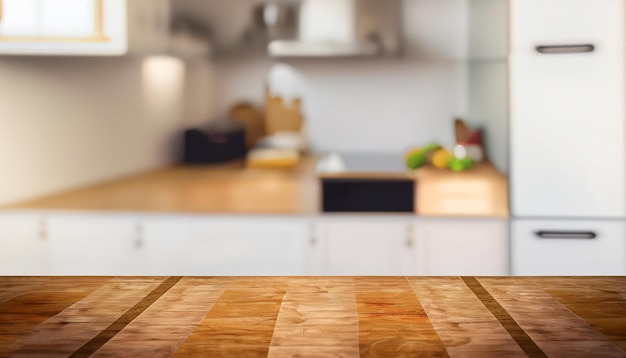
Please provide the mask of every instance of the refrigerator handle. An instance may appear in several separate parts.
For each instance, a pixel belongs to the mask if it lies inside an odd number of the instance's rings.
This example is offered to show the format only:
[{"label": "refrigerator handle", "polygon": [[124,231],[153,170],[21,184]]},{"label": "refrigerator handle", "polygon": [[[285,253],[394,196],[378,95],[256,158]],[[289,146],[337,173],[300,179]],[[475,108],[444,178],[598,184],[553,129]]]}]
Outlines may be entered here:
[{"label": "refrigerator handle", "polygon": [[535,47],[536,51],[542,54],[559,54],[582,53],[589,53],[595,51],[595,46],[592,44],[566,44],[564,45],[540,45]]},{"label": "refrigerator handle", "polygon": [[546,231],[543,230],[535,232],[535,235],[542,239],[594,239],[598,236],[595,232],[589,231]]}]

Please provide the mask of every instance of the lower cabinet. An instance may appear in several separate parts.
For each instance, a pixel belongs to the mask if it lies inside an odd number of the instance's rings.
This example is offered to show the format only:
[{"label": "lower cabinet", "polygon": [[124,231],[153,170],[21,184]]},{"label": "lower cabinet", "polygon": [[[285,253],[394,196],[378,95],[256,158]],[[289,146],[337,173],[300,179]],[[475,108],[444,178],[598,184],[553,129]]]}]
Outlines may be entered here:
[{"label": "lower cabinet", "polygon": [[316,275],[390,275],[409,275],[416,274],[414,255],[415,246],[414,227],[414,219],[400,220],[366,216],[359,218],[336,218],[320,219],[315,225],[315,237],[311,253],[316,256],[309,261],[317,262],[311,274]]},{"label": "lower cabinet", "polygon": [[[175,215],[38,212],[10,213],[0,213],[0,275],[167,275],[210,276],[235,275],[256,276],[273,275],[286,276],[309,275],[508,275],[508,226],[506,220],[454,219],[428,219],[407,215],[325,215],[316,217],[280,216],[255,216]],[[518,242],[515,253],[517,273],[532,272],[551,274],[548,257],[523,242]],[[605,232],[595,228],[601,243],[610,232],[611,249],[604,263],[611,269],[597,271],[609,274],[621,263],[625,252],[622,239],[619,254],[615,237],[625,232],[620,225]],[[561,263],[571,263],[572,256],[561,255]],[[605,254],[606,248],[602,246],[597,258]],[[576,248],[566,247],[562,251],[572,253]],[[559,255],[554,249],[551,255]]]},{"label": "lower cabinet", "polygon": [[432,276],[503,276],[509,274],[508,245],[508,220],[500,219],[424,219],[419,221],[417,235],[418,239],[417,258],[420,274]]},{"label": "lower cabinet", "polygon": [[626,271],[626,224],[622,221],[613,221],[537,220],[512,220],[512,274],[519,275],[624,275]]},{"label": "lower cabinet", "polygon": [[47,225],[50,261],[49,275],[127,275],[132,274],[137,261],[140,248],[138,244],[138,219],[131,215],[78,214],[53,214],[45,218]]},{"label": "lower cabinet", "polygon": [[51,269],[50,254],[49,256],[50,244],[47,235],[46,223],[42,219],[41,215],[37,213],[14,213],[4,212],[0,217],[0,275],[4,276],[19,275],[48,275]]},{"label": "lower cabinet", "polygon": [[200,216],[195,217],[183,216],[171,216],[164,218],[146,218],[144,222],[144,237],[142,241],[141,254],[136,273],[143,275],[205,275],[216,276],[227,275],[231,276],[300,275],[306,274],[306,221],[297,218],[251,217],[242,216],[232,217]]}]

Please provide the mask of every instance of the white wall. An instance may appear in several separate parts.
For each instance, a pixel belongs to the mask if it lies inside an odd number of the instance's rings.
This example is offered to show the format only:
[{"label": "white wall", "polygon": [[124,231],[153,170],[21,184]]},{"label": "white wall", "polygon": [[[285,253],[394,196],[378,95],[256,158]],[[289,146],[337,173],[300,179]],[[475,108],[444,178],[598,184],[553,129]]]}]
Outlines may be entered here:
[{"label": "white wall", "polygon": [[302,83],[301,89],[311,146],[315,151],[366,152],[379,152],[396,153],[434,141],[450,146],[454,143],[453,119],[465,112],[464,97],[465,65],[450,63],[422,63],[409,60],[388,59],[371,61],[349,60],[330,64],[308,63],[291,63]]},{"label": "white wall", "polygon": [[[159,167],[172,162],[177,158],[177,141],[180,135],[181,119],[182,68],[179,64],[163,62],[146,66],[140,58],[73,58],[1,57],[0,62],[0,204],[13,203]],[[147,75],[155,70],[159,75]]]}]

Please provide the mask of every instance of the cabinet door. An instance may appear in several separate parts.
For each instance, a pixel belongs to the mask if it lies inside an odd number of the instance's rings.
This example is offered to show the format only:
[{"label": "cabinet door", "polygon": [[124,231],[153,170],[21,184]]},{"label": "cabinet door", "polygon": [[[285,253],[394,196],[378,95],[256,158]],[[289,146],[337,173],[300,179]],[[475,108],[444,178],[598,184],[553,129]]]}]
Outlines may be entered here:
[{"label": "cabinet door", "polygon": [[515,220],[512,224],[512,274],[517,275],[622,275],[624,271],[626,243],[626,235],[625,224],[619,221],[536,221]]},{"label": "cabinet door", "polygon": [[98,214],[57,214],[49,218],[49,237],[52,257],[51,270],[51,275],[128,275],[136,258],[137,245],[136,232],[137,220],[131,216]]},{"label": "cabinet door", "polygon": [[501,220],[476,219],[472,220],[446,219],[426,219],[419,222],[417,254],[425,275],[481,276],[500,276],[508,274],[508,221]]},{"label": "cabinet door", "polygon": [[177,217],[146,223],[145,237],[142,249],[143,270],[152,275],[304,275],[306,266],[305,243],[306,226],[301,220],[287,218],[207,217]]},{"label": "cabinet door", "polygon": [[536,46],[544,45],[593,44],[598,50],[613,49],[623,52],[624,44],[624,1],[620,0],[520,0],[511,0],[511,32],[510,30],[512,54],[529,54],[535,51]]},{"label": "cabinet door", "polygon": [[593,54],[513,56],[510,61],[511,91],[511,166],[512,209],[515,216],[541,217],[623,217],[626,213],[626,194],[624,126],[624,54],[600,56]]},{"label": "cabinet door", "polygon": [[325,254],[325,275],[408,275],[415,274],[413,267],[412,248],[415,243],[413,234],[414,224],[410,221],[393,221],[372,218],[353,220],[348,219],[326,220],[318,224],[318,231]]},{"label": "cabinet door", "polygon": [[48,275],[50,271],[49,241],[46,232],[46,224],[41,215],[34,213],[5,213],[0,214],[0,275]]}]

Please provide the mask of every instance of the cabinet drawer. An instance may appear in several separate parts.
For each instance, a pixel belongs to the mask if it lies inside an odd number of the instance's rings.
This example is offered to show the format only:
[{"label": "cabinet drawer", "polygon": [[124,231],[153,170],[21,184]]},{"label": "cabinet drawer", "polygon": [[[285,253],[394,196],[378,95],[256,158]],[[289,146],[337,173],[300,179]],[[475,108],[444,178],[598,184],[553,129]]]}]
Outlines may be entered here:
[{"label": "cabinet drawer", "polygon": [[624,271],[624,264],[626,233],[625,224],[621,221],[533,221],[517,220],[512,223],[512,271],[514,275],[622,275]]},{"label": "cabinet drawer", "polygon": [[59,214],[48,217],[51,264],[50,274],[55,275],[128,275],[131,271],[135,261],[138,248],[137,243],[137,219],[131,216],[99,214]]},{"label": "cabinet drawer", "polygon": [[508,220],[487,219],[483,220],[475,219],[427,219],[420,222],[418,233],[419,243],[419,261],[425,275],[434,276],[503,276],[508,275]]},{"label": "cabinet drawer", "polygon": [[306,226],[303,221],[286,218],[212,217],[197,216],[199,217],[175,217],[160,219],[146,219],[145,228],[145,237],[142,248],[141,269],[142,274],[157,275],[236,275],[260,276],[271,275],[292,276],[305,274],[306,264],[306,250],[305,243]]},{"label": "cabinet drawer", "polygon": [[40,214],[27,212],[23,213],[10,213],[4,212],[0,214],[0,275],[48,275],[50,272],[50,250],[49,241],[47,237],[46,222]]},{"label": "cabinet drawer", "polygon": [[317,235],[320,239],[320,245],[324,253],[324,275],[375,276],[388,276],[413,275],[417,273],[413,264],[414,249],[417,244],[415,239],[413,219],[403,220],[398,220],[367,217],[349,219],[325,220],[317,224]]},{"label": "cabinet drawer", "polygon": [[591,44],[599,52],[614,51],[623,52],[624,24],[624,2],[620,0],[566,0],[512,0],[511,5],[511,50],[513,54],[536,53],[536,46]]}]

